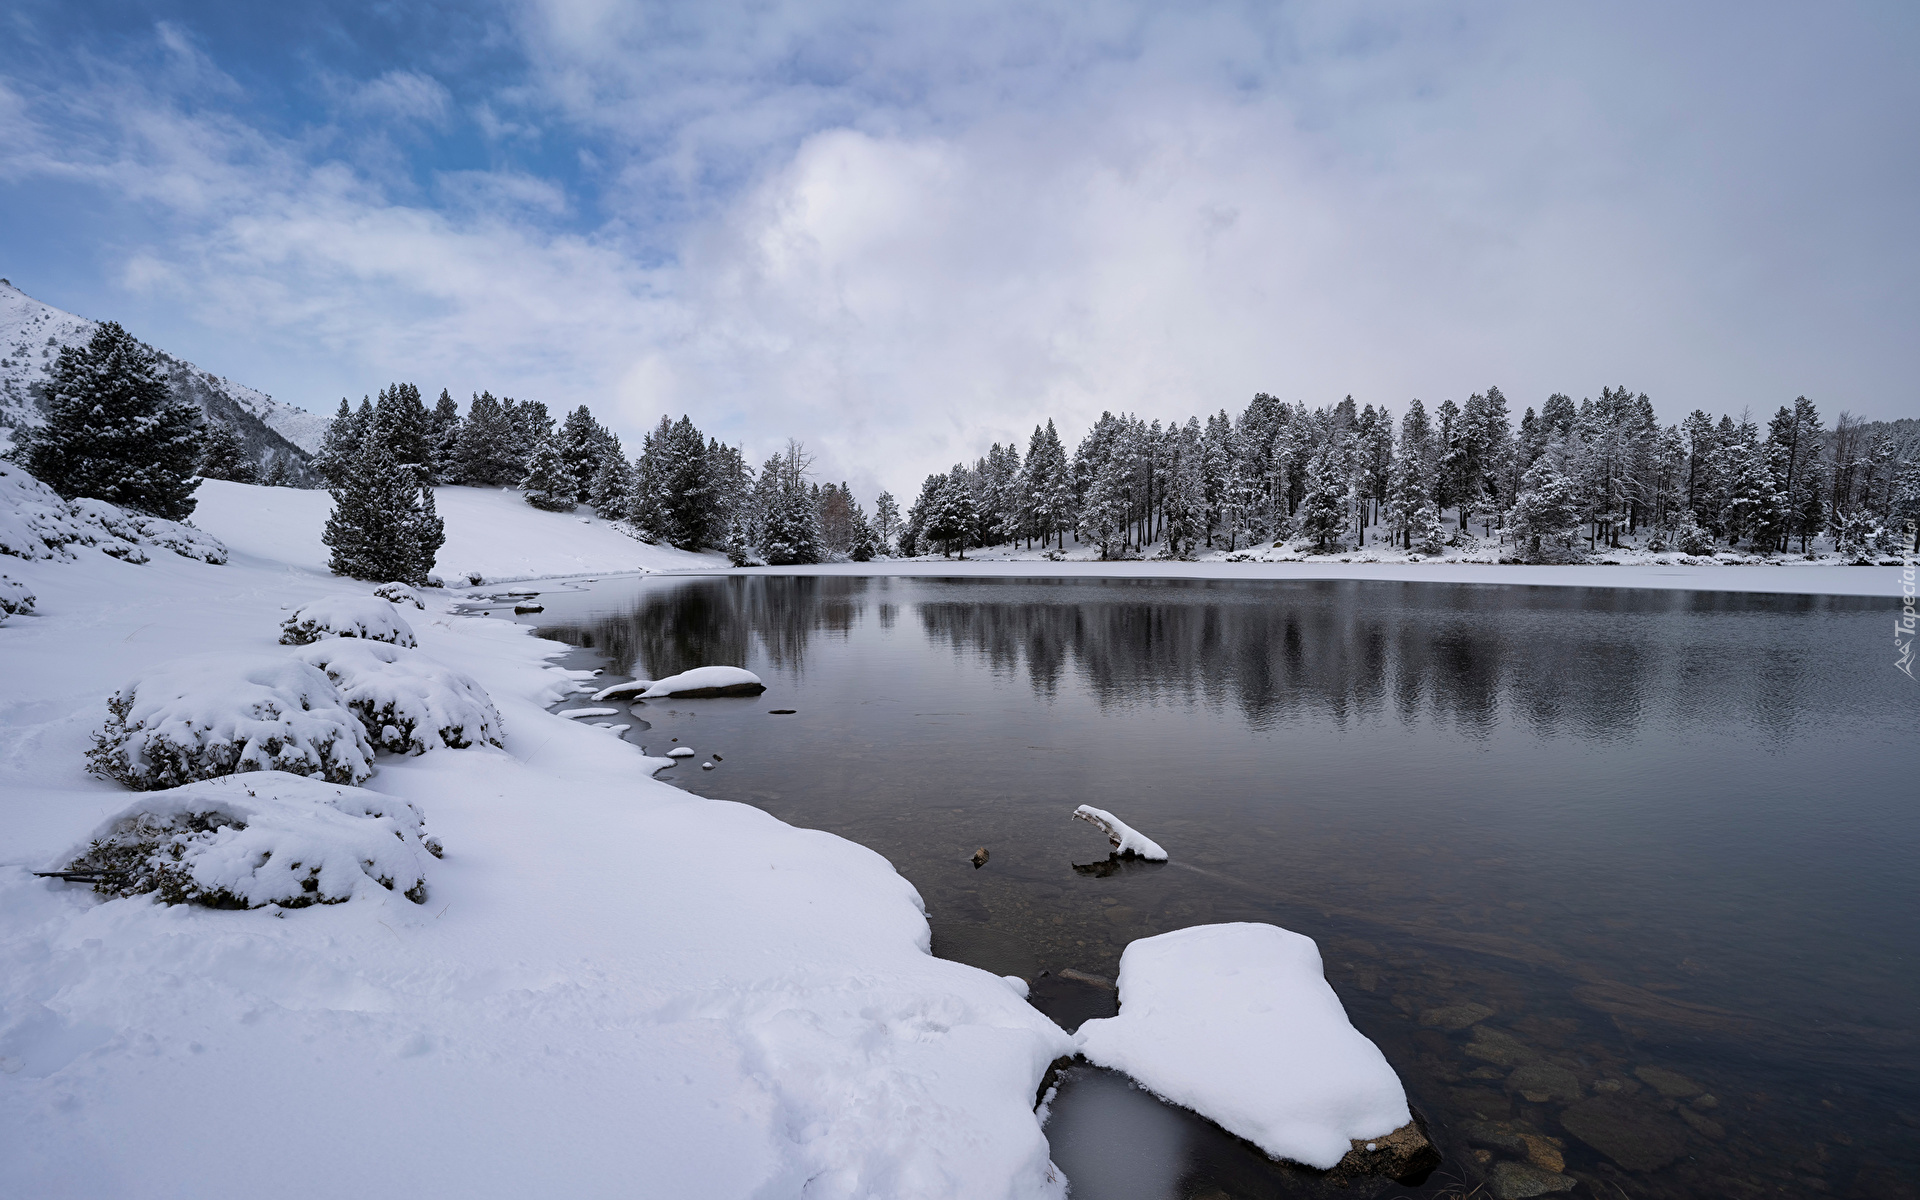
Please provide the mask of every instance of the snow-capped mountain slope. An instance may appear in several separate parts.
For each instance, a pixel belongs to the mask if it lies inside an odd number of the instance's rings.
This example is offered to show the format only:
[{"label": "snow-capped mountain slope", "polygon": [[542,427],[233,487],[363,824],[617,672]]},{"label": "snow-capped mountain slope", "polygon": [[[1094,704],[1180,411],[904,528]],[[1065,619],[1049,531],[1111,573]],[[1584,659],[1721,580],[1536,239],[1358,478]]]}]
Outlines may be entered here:
[{"label": "snow-capped mountain slope", "polygon": [[[41,418],[36,386],[45,382],[61,346],[85,343],[99,323],[61,310],[29,297],[6,280],[0,278],[0,427],[38,424]],[[278,401],[257,390],[213,374],[162,351],[157,351],[170,377],[175,394],[192,401],[209,415],[237,426],[249,448],[266,455],[290,445],[309,455],[318,449],[330,419]]]}]

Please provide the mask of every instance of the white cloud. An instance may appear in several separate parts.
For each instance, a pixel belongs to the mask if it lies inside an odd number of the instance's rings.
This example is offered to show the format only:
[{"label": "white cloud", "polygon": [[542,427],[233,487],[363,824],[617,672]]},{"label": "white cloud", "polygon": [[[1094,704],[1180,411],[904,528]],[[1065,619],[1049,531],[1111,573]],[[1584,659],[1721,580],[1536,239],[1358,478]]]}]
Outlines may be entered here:
[{"label": "white cloud", "polygon": [[389,121],[412,122],[438,127],[446,125],[452,106],[452,98],[447,88],[435,78],[417,71],[395,70],[344,89],[344,106],[355,114]]}]

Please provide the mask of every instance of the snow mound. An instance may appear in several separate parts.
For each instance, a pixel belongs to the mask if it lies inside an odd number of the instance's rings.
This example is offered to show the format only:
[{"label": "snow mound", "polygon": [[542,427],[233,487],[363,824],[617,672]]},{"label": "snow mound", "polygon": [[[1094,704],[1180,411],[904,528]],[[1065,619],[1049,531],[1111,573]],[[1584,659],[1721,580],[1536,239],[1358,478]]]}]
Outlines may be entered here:
[{"label": "snow mound", "polygon": [[27,559],[73,559],[73,544],[96,546],[109,555],[134,563],[150,561],[143,547],[160,547],[213,565],[228,561],[227,548],[215,538],[188,525],[127,510],[97,499],[83,498],[69,502],[15,464],[0,462],[0,553]]},{"label": "snow mound", "polygon": [[304,604],[283,622],[280,643],[290,645],[306,645],[328,637],[357,638],[390,643],[409,648],[415,647],[417,642],[412,629],[388,600],[375,596],[338,595]]},{"label": "snow mound", "polygon": [[422,814],[407,801],[358,788],[340,787],[277,771],[202,782],[147,794],[103,822],[85,844],[65,857],[61,870],[92,875],[96,892],[121,897],[153,893],[166,904],[189,903],[218,908],[298,907],[339,903],[384,891],[398,891],[417,904],[426,897],[425,861],[439,853],[438,843],[424,837]]},{"label": "snow mound", "polygon": [[758,676],[741,668],[724,666],[708,666],[693,669],[656,681],[640,695],[643,699],[666,698],[697,698],[738,695],[756,695],[765,690],[765,686]]},{"label": "snow mound", "polygon": [[594,693],[590,698],[596,702],[603,702],[610,699],[636,697],[640,696],[653,686],[653,680],[634,680],[628,682],[615,684]]},{"label": "snow mound", "polygon": [[277,771],[322,778],[331,783],[358,784],[371,775],[373,750],[358,720],[328,677],[306,662],[246,654],[213,654],[166,663],[138,677],[108,700],[109,717],[87,754],[90,770],[139,791],[163,789],[240,772]]},{"label": "snow mound", "polygon": [[1167,852],[1155,842],[1132,828],[1108,811],[1083,804],[1074,811],[1073,817],[1094,824],[1106,833],[1114,853],[1120,857],[1137,857],[1149,860],[1164,861],[1168,859]]},{"label": "snow mound", "polygon": [[434,748],[462,749],[484,744],[503,746],[503,723],[489,695],[472,678],[434,662],[416,650],[408,650],[385,642],[351,638],[330,638],[296,652],[295,657],[323,671],[350,710],[357,715],[373,745],[390,752],[418,755]]},{"label": "snow mound", "polygon": [[567,709],[558,711],[554,715],[565,718],[578,719],[593,717],[619,715],[620,710],[616,708],[604,707],[587,707]]},{"label": "snow mound", "polygon": [[38,599],[25,585],[0,572],[0,623],[8,616],[32,612]]},{"label": "snow mound", "polygon": [[667,752],[668,756],[675,759],[688,758],[694,756],[695,752],[693,749],[686,747],[675,747]]},{"label": "snow mound", "polygon": [[1075,1036],[1080,1052],[1095,1064],[1122,1071],[1169,1102],[1194,1110],[1273,1155],[1325,1170],[1348,1154],[1353,1139],[1382,1137],[1412,1121],[1401,1082],[1376,1046],[1353,1028],[1325,977],[1316,944],[1310,938],[1267,924],[1233,923],[1199,926],[1131,942],[1120,959],[1119,1016],[1086,1021]]},{"label": "snow mound", "polygon": [[396,606],[401,606],[410,603],[418,610],[424,610],[425,606],[423,601],[411,586],[403,582],[396,582],[383,583],[374,589],[374,595],[388,601]]}]

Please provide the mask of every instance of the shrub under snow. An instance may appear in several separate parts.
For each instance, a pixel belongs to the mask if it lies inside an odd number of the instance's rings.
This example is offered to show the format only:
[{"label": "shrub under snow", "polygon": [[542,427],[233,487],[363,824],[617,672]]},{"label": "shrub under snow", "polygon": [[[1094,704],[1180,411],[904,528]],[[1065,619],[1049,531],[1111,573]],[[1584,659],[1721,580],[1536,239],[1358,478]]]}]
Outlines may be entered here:
[{"label": "shrub under snow", "polygon": [[502,745],[502,721],[488,694],[468,676],[431,661],[419,652],[380,642],[357,639],[330,638],[297,652],[297,657],[326,673],[376,746],[397,753],[419,754],[436,747],[465,748],[482,744]]},{"label": "shrub under snow", "polygon": [[410,648],[418,645],[412,629],[388,600],[375,596],[340,595],[314,601],[302,606],[283,622],[280,643],[291,645],[305,645],[330,637],[357,638],[390,643]]},{"label": "shrub under snow", "polygon": [[373,751],[359,720],[324,673],[301,661],[242,654],[221,654],[174,661],[142,674],[108,701],[109,717],[87,756],[92,771],[144,792],[241,772],[278,771],[322,778],[332,783],[359,784],[371,775]]},{"label": "shrub under snow", "polygon": [[105,553],[136,564],[150,561],[145,548],[156,547],[212,564],[224,564],[229,553],[220,541],[189,525],[129,510],[98,499],[81,498],[70,502],[13,463],[0,463],[0,553],[28,559],[73,558],[73,544],[97,546]]},{"label": "shrub under snow", "polygon": [[412,587],[402,582],[387,582],[375,588],[373,594],[399,607],[410,603],[417,609],[424,610],[424,603]]},{"label": "shrub under snow", "polygon": [[32,612],[36,603],[36,597],[25,585],[0,572],[0,622],[4,622],[7,616]]},{"label": "shrub under snow", "polygon": [[419,904],[426,900],[425,860],[440,853],[438,842],[424,836],[422,814],[407,801],[358,788],[342,787],[277,771],[201,782],[148,794],[101,823],[84,847],[68,854],[60,870],[93,875],[96,892],[123,897],[154,892],[163,903],[190,903],[219,908],[254,908],[273,903],[288,908],[339,903],[380,890],[397,891]]}]

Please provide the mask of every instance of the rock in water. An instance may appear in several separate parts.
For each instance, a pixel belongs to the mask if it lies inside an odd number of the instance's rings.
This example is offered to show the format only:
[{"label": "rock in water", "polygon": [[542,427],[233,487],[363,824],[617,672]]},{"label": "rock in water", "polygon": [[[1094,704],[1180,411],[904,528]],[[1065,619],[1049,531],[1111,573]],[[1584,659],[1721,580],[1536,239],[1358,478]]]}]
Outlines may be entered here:
[{"label": "rock in water", "polygon": [[1417,1118],[1383,1137],[1351,1140],[1352,1149],[1327,1173],[1330,1178],[1341,1181],[1366,1176],[1387,1177],[1409,1186],[1419,1186],[1441,1161],[1441,1157]]},{"label": "rock in water", "polygon": [[979,847],[971,857],[972,864],[976,870],[985,865],[989,858],[989,853],[988,849],[984,847]]},{"label": "rock in water", "polygon": [[1529,1200],[1533,1198],[1570,1192],[1577,1186],[1577,1181],[1566,1175],[1552,1172],[1527,1164],[1504,1161],[1494,1165],[1490,1180],[1492,1194],[1496,1200]]},{"label": "rock in water", "polygon": [[1687,1144],[1684,1128],[1663,1113],[1640,1107],[1626,1100],[1610,1097],[1596,1097],[1571,1106],[1561,1113],[1561,1124],[1571,1134],[1630,1170],[1646,1172],[1659,1169],[1685,1153]]}]

